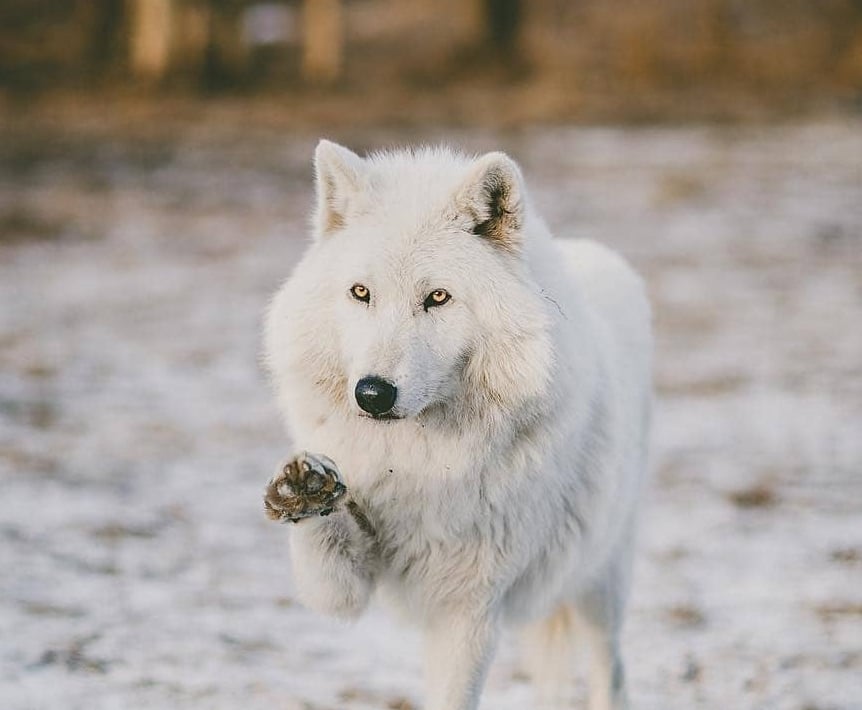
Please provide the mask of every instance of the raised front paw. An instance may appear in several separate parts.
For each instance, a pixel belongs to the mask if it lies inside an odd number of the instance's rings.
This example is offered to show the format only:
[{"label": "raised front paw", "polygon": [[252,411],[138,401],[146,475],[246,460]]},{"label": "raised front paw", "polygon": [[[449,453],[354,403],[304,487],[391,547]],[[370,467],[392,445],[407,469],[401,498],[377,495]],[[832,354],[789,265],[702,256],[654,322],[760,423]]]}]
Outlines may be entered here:
[{"label": "raised front paw", "polygon": [[265,512],[270,519],[282,522],[296,522],[304,518],[326,515],[332,512],[347,490],[334,463],[325,456],[302,453],[297,457],[284,463],[268,483],[264,498]]}]

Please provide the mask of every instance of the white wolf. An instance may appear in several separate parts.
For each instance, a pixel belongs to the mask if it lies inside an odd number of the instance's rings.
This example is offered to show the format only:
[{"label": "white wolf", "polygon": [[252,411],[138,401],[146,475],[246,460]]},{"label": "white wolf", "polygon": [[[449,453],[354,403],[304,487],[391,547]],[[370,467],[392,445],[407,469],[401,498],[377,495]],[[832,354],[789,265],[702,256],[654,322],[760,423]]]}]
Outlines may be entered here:
[{"label": "white wolf", "polygon": [[592,242],[556,242],[529,203],[520,171],[510,157],[496,151],[474,159],[446,149],[419,149],[360,157],[343,147],[321,140],[315,155],[317,195],[313,242],[272,303],[266,323],[265,354],[293,439],[303,452],[282,465],[267,487],[265,506],[271,518],[298,522],[289,535],[294,574],[301,599],[314,609],[348,618],[362,613],[375,589],[421,624],[426,640],[427,710],[475,710],[501,625],[512,622],[525,627],[527,658],[550,706],[564,703],[557,680],[572,671],[569,635],[581,631],[591,652],[590,707],[594,710],[624,709],[627,703],[619,639],[629,580],[636,511],[645,471],[651,402],[651,316],[641,280],[618,255]]}]

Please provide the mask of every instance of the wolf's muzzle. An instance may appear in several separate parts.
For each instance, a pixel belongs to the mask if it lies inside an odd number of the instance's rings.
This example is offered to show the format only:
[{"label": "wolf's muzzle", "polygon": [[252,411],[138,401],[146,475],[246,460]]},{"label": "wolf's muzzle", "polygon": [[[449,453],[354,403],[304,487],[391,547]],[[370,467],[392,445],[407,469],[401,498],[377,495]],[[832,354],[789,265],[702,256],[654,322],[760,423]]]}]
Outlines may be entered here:
[{"label": "wolf's muzzle", "polygon": [[391,411],[395,404],[397,393],[397,389],[395,385],[379,377],[370,376],[360,379],[357,383],[355,390],[355,398],[360,408],[374,416],[382,416]]}]

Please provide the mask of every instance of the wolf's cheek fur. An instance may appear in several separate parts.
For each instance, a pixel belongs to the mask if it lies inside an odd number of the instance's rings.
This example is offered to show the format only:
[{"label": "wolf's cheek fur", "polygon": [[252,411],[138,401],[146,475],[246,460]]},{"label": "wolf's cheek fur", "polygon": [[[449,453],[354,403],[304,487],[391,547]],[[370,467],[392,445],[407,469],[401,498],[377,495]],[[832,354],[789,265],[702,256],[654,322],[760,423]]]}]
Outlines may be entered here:
[{"label": "wolf's cheek fur", "polygon": [[471,412],[484,412],[487,419],[486,425],[493,426],[497,418],[529,419],[541,412],[534,411],[537,402],[550,402],[552,398],[548,396],[555,364],[550,339],[545,329],[539,327],[521,332],[499,332],[487,331],[477,343],[465,365],[460,390],[468,419],[472,418]]}]

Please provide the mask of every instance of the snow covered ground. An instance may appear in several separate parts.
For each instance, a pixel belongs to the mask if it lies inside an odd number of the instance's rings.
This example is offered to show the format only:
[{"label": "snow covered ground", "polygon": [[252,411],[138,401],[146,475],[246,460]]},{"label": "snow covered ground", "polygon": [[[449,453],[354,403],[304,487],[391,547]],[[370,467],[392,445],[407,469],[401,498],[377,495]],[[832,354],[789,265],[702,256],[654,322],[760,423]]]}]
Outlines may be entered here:
[{"label": "snow covered ground", "polygon": [[[262,487],[277,460],[290,451],[258,364],[260,312],[302,248],[311,192],[309,160],[316,136],[189,126],[168,136],[136,135],[89,125],[65,132],[13,130],[0,149],[0,707],[8,710],[146,708],[409,710],[419,704],[418,638],[377,608],[354,626],[316,617],[293,602],[284,529],[265,520],[261,506]],[[862,699],[862,122],[833,122],[777,127],[719,128],[546,128],[496,134],[440,131],[423,135],[386,132],[336,136],[359,148],[393,142],[447,139],[473,150],[502,147],[520,159],[536,200],[559,235],[594,236],[622,250],[647,277],[655,305],[658,342],[654,471],[625,640],[635,709],[859,710]],[[529,688],[518,668],[516,637],[505,637],[482,707],[491,710],[531,708]]]}]

